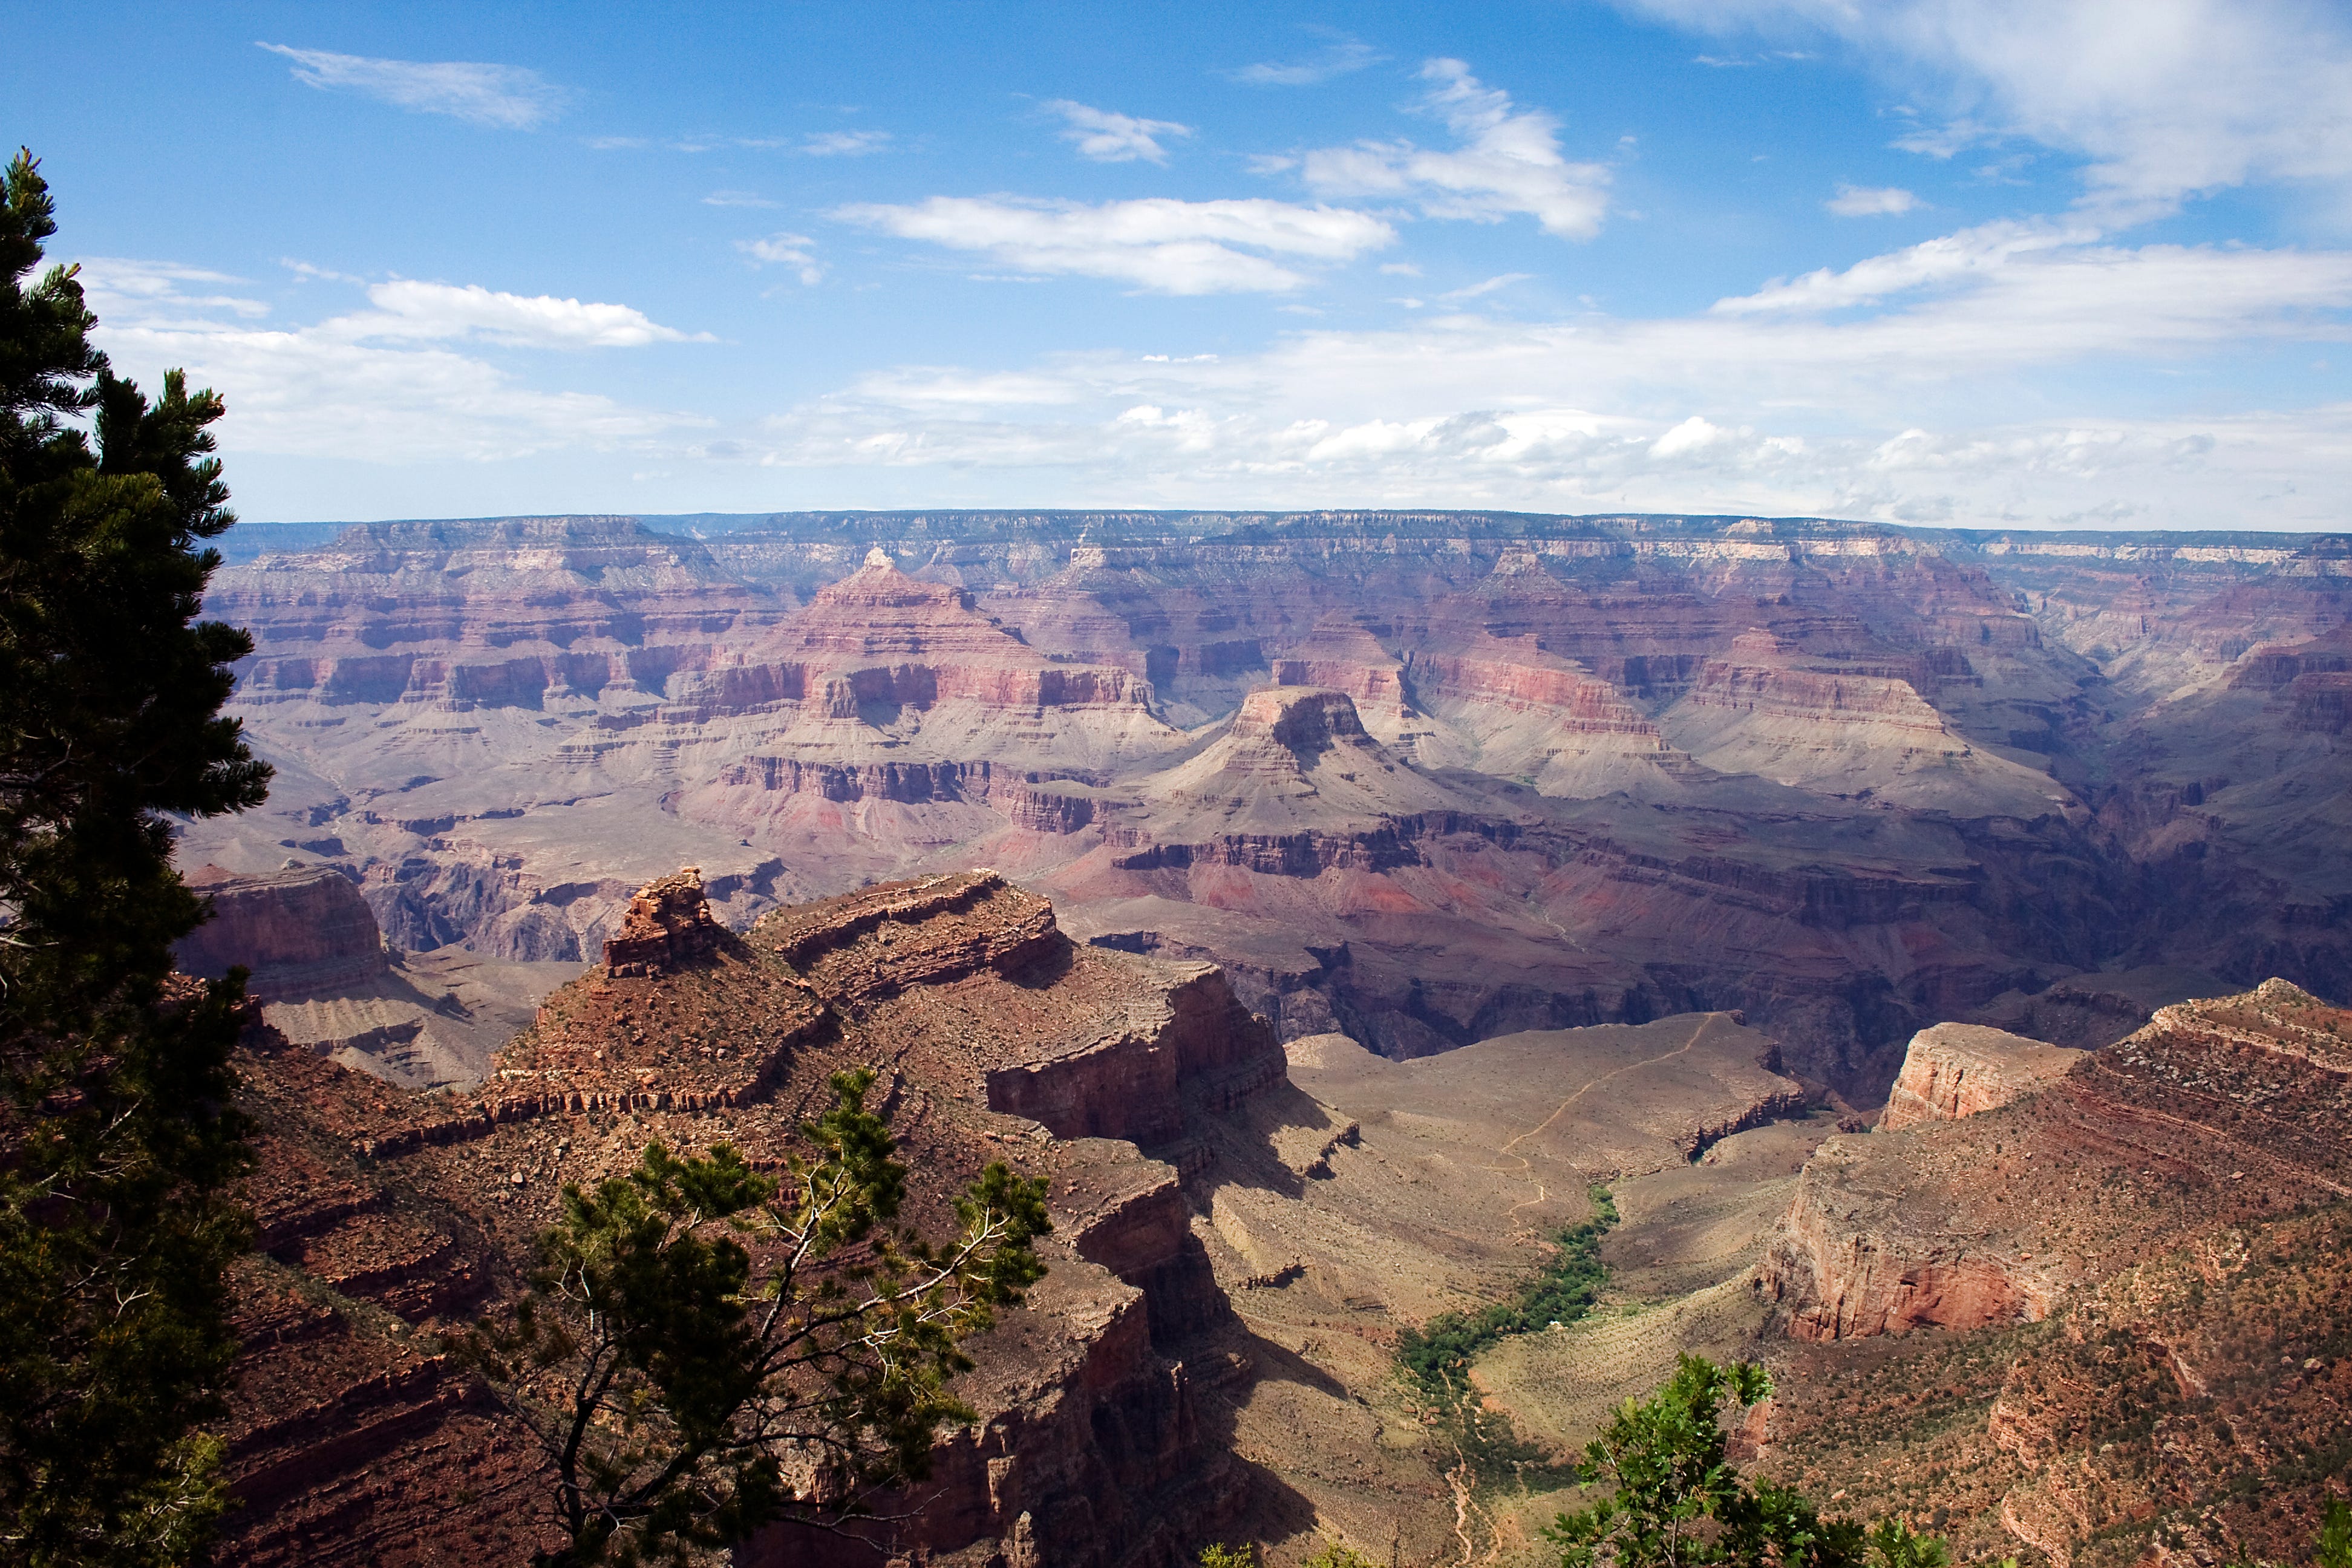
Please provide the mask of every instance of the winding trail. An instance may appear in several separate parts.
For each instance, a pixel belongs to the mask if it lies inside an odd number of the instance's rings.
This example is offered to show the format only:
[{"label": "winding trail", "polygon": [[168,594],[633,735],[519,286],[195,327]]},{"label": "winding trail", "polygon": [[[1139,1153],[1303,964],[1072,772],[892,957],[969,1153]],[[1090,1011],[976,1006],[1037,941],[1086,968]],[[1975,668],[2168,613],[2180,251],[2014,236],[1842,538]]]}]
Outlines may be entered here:
[{"label": "winding trail", "polygon": [[1548,1194],[1546,1187],[1532,1173],[1534,1168],[1530,1160],[1512,1153],[1517,1145],[1547,1131],[1593,1089],[1618,1078],[1683,1056],[1694,1047],[1711,1026],[1725,1016],[1718,1013],[1708,1013],[1681,1047],[1643,1060],[1626,1064],[1587,1081],[1556,1106],[1540,1122],[1504,1142],[1496,1152],[1517,1160],[1517,1170],[1498,1166],[1483,1166],[1478,1168],[1504,1177],[1507,1181],[1524,1181],[1535,1188],[1534,1194],[1512,1205],[1506,1214],[1506,1223],[1511,1223],[1521,1210],[1544,1202]]}]

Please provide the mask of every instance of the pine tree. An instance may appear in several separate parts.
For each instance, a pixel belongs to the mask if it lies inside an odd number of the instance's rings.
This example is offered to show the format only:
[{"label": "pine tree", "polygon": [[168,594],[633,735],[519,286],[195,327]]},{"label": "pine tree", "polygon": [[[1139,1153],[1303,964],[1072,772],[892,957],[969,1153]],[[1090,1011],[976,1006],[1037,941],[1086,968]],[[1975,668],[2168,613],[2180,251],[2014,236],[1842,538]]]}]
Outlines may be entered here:
[{"label": "pine tree", "polygon": [[242,1000],[241,980],[168,986],[171,949],[204,912],[171,866],[171,815],[208,816],[258,805],[270,775],[220,710],[250,639],[235,628],[196,618],[217,553],[203,544],[233,523],[209,431],[223,404],[171,372],[153,404],[98,352],[76,269],[54,265],[34,279],[55,226],[54,203],[29,152],[19,152],[0,184],[0,1560],[40,1564],[183,1563],[196,1558],[226,1500],[216,1471],[222,1446],[198,1426],[214,1415],[231,1354],[223,1275],[248,1242],[249,1224],[228,1192],[247,1157],[227,1064]]},{"label": "pine tree", "polygon": [[629,1175],[563,1189],[564,1218],[541,1237],[532,1293],[484,1322],[459,1347],[542,1443],[554,1478],[554,1512],[568,1546],[538,1560],[548,1568],[678,1562],[738,1542],[779,1519],[832,1527],[858,1516],[871,1494],[924,1478],[940,1427],[976,1417],[945,1385],[972,1363],[959,1347],[1045,1274],[1032,1244],[1050,1230],[1045,1184],[992,1163],[956,1201],[958,1234],[938,1244],[897,1222],[908,1176],[882,1116],[865,1108],[872,1070],[835,1074],[832,1107],[802,1129],[814,1157],[793,1156],[780,1177],[755,1173],[729,1144],[683,1160],[654,1142]]}]

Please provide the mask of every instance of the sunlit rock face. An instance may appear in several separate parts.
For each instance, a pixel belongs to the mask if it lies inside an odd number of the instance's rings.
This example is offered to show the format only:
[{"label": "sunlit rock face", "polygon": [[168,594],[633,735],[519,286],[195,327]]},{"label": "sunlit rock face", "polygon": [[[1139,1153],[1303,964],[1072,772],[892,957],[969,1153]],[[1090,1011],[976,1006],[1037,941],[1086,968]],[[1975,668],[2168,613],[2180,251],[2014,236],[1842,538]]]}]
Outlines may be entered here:
[{"label": "sunlit rock face", "polygon": [[[2134,966],[2246,984],[2275,973],[2333,994],[2352,984],[2340,713],[2347,577],[2326,542],[1939,533],[1828,522],[1382,512],[1253,515],[933,513],[786,514],[701,539],[614,517],[368,525],[318,551],[247,557],[220,574],[209,609],[255,630],[236,710],[280,774],[264,813],[188,827],[184,862],[257,873],[293,858],[345,873],[394,947],[513,963],[590,963],[647,878],[698,864],[716,921],[738,929],[773,905],[898,877],[985,863],[1054,897],[1073,933],[1129,950],[1216,961],[1286,1037],[1341,1027],[1384,1055],[1411,1058],[1503,1033],[1737,1006],[1783,1038],[1794,1068],[1867,1103],[1885,1093],[1917,1028]],[[2126,1010],[2069,1036],[2112,1039],[2138,1021]]]},{"label": "sunlit rock face", "polygon": [[1048,1182],[1047,1276],[969,1348],[977,1364],[953,1388],[976,1414],[945,1432],[923,1487],[875,1507],[889,1531],[767,1531],[738,1551],[739,1561],[871,1566],[909,1549],[937,1560],[1001,1561],[1016,1549],[1078,1568],[1150,1561],[1224,1526],[1264,1492],[1263,1472],[1222,1443],[1202,1408],[1252,1372],[1216,1340],[1234,1325],[1178,1181],[1211,1121],[1287,1089],[1284,1052],[1212,968],[1073,945],[1045,901],[986,871],[932,876],[776,910],[740,936],[717,928],[691,868],[640,887],[604,965],[551,993],[472,1091],[404,1096],[257,1026],[239,1055],[243,1103],[257,1124],[252,1190],[262,1254],[234,1282],[242,1350],[226,1423],[226,1473],[246,1504],[226,1523],[230,1556],[255,1564],[446,1562],[457,1517],[472,1548],[516,1561],[549,1547],[551,1472],[535,1438],[434,1345],[523,1288],[537,1235],[561,1215],[564,1190],[627,1171],[651,1140],[689,1153],[725,1141],[762,1169],[807,1151],[801,1126],[836,1071],[870,1068],[909,1181],[901,1218],[939,1237],[954,1232],[956,1194],[991,1160]]},{"label": "sunlit rock face", "polygon": [[1924,1121],[1958,1119],[1993,1110],[2030,1094],[2068,1071],[2080,1059],[2074,1051],[1986,1026],[1945,1022],[1914,1035],[1878,1126],[1881,1131],[1895,1131]]}]

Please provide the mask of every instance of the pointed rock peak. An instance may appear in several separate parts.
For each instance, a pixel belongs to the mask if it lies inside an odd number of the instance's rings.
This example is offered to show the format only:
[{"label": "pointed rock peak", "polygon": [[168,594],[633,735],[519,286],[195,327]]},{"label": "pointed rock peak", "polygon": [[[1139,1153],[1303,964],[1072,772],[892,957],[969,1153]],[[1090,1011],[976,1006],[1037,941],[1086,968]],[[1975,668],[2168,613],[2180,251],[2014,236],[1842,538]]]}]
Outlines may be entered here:
[{"label": "pointed rock peak", "polygon": [[604,942],[604,961],[607,976],[637,975],[658,976],[715,951],[724,931],[710,914],[698,867],[689,867],[646,884],[630,902],[618,934]]},{"label": "pointed rock peak", "polygon": [[929,582],[909,575],[898,565],[887,551],[877,545],[869,551],[860,569],[818,591],[811,605],[833,605],[855,609],[932,607],[970,609],[971,596],[960,587]]}]

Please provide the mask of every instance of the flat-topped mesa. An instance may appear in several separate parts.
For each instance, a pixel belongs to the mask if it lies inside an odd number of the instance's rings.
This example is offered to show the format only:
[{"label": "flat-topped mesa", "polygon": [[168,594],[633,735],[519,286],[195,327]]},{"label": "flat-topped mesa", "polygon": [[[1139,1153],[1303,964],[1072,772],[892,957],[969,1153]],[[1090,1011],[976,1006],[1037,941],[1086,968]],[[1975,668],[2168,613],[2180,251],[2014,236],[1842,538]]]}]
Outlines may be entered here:
[{"label": "flat-topped mesa", "polygon": [[2006,1105],[2049,1084],[2082,1060],[2082,1053],[1987,1026],[1947,1022],[1918,1031],[1913,1037],[1878,1130],[1891,1132],[1926,1121],[1960,1119]]},{"label": "flat-topped mesa", "polygon": [[1047,900],[1015,888],[992,869],[979,868],[871,889],[856,894],[777,910],[754,929],[757,939],[812,982],[817,993],[855,1005],[915,985],[948,983],[990,971],[1010,976],[1069,951]]},{"label": "flat-topped mesa", "polygon": [[604,957],[606,976],[656,976],[682,968],[717,950],[725,933],[709,910],[698,867],[691,867],[646,884],[630,901],[618,934],[604,942]]}]

